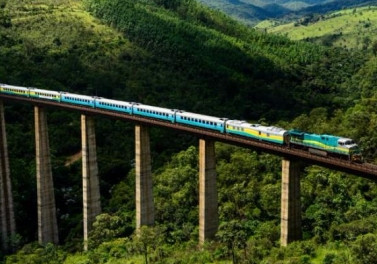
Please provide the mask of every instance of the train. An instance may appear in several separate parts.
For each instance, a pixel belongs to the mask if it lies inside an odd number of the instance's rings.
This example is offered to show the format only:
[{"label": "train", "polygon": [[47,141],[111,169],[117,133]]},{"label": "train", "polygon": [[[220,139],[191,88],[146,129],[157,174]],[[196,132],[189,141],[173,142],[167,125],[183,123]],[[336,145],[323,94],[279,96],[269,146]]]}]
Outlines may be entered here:
[{"label": "train", "polygon": [[10,95],[41,99],[54,101],[62,103],[66,103],[124,113],[130,115],[134,115],[163,120],[167,122],[175,123],[207,129],[269,143],[294,148],[304,149],[314,155],[325,156],[335,156],[339,158],[346,159],[351,162],[363,163],[363,158],[359,146],[352,139],[332,135],[308,133],[294,129],[288,130],[279,127],[254,124],[245,121],[222,118],[199,114],[175,109],[171,109],[147,105],[139,103],[122,101],[93,96],[81,95],[72,93],[47,90],[28,87],[23,87],[5,84],[0,84],[0,93]]}]

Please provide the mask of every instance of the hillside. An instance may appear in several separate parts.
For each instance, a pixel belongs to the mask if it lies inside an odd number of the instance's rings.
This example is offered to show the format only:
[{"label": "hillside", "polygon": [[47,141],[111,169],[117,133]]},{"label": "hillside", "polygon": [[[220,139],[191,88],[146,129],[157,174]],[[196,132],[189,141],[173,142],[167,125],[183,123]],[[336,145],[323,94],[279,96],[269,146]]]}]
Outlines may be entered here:
[{"label": "hillside", "polygon": [[[46,4],[25,5],[20,1],[10,1],[6,6],[11,25],[2,30],[3,41],[0,55],[5,58],[5,63],[1,66],[2,82],[58,90],[70,90],[82,93],[146,103],[223,116],[232,116],[236,118],[253,119],[277,117],[273,109],[279,109],[279,117],[295,114],[289,111],[293,104],[298,109],[310,109],[327,95],[314,93],[310,100],[306,97],[302,83],[308,73],[302,65],[319,62],[324,49],[310,44],[291,42],[283,37],[269,36],[241,26],[219,13],[199,6],[191,1],[176,7],[167,7],[151,2],[126,2],[119,8],[123,14],[110,13],[111,6],[98,9],[93,4],[90,8],[93,13],[118,29],[123,33],[107,28],[82,10],[80,1],[63,1],[58,5]],[[278,100],[270,91],[281,96]],[[329,101],[332,94],[328,94]],[[333,82],[330,86],[337,85]]]},{"label": "hillside", "polygon": [[[328,46],[332,46],[341,47],[349,49],[372,49],[374,44],[377,40],[375,32],[377,29],[377,6],[366,7],[349,9],[336,12],[325,15],[319,15],[309,16],[292,23],[275,26],[265,24],[267,29],[267,32],[286,36],[293,40],[304,40]],[[262,24],[258,27],[263,28]]]}]

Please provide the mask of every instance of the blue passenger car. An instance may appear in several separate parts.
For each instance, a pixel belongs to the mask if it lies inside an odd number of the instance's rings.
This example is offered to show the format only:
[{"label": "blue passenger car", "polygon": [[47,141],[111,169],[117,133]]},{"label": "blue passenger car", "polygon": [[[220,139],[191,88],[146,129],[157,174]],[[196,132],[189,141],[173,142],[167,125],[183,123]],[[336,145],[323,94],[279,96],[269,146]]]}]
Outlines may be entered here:
[{"label": "blue passenger car", "polygon": [[222,133],[224,133],[225,129],[225,123],[226,119],[204,115],[193,113],[181,111],[177,111],[176,114],[176,122],[179,123],[195,126],[209,129],[218,131]]},{"label": "blue passenger car", "polygon": [[132,107],[132,103],[121,101],[108,99],[102,98],[96,98],[95,101],[95,107],[98,108],[120,112],[126,112],[124,113],[132,114],[133,109]]},{"label": "blue passenger car", "polygon": [[136,115],[144,116],[154,118],[160,119],[172,122],[175,122],[175,110],[173,110],[165,108],[158,107],[146,105],[135,103],[137,104],[133,104],[133,114]]},{"label": "blue passenger car", "polygon": [[75,94],[69,93],[61,93],[61,102],[74,104],[79,105],[94,107],[95,107],[94,102],[94,97],[82,95]]}]

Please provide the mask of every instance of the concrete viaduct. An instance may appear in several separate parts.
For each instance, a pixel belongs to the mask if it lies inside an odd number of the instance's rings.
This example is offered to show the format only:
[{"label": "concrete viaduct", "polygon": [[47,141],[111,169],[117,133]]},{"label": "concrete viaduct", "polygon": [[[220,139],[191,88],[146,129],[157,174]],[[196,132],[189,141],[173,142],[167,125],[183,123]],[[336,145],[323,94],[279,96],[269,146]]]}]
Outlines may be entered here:
[{"label": "concrete viaduct", "polygon": [[135,123],[136,211],[136,228],[146,225],[154,225],[154,211],[149,133],[149,126],[158,126],[176,130],[194,135],[199,138],[199,243],[214,237],[218,227],[218,208],[216,182],[215,157],[214,141],[219,141],[240,146],[259,150],[283,157],[282,162],[281,207],[281,245],[285,246],[291,242],[302,238],[301,219],[300,186],[300,172],[303,163],[314,164],[375,180],[377,179],[377,166],[365,163],[357,164],[335,158],[315,156],[303,150],[294,149],[221,133],[158,120],[87,107],[29,98],[0,95],[0,202],[2,245],[4,249],[8,248],[8,238],[16,233],[7,146],[3,102],[15,101],[32,104],[34,108],[36,155],[36,167],[38,207],[38,240],[40,244],[53,243],[59,243],[56,215],[53,181],[51,169],[47,122],[46,117],[46,108],[52,107],[81,112],[82,152],[83,208],[84,248],[87,251],[88,233],[96,216],[101,213],[94,121],[94,116],[99,115]]}]

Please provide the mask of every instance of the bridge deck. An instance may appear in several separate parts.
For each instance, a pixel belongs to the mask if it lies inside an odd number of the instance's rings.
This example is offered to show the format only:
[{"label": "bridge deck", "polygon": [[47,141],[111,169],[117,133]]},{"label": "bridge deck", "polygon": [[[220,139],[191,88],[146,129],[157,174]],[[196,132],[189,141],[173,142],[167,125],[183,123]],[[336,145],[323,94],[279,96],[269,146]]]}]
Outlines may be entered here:
[{"label": "bridge deck", "polygon": [[359,164],[333,157],[323,157],[314,155],[304,150],[296,149],[260,141],[217,132],[165,121],[138,116],[131,115],[112,111],[62,103],[32,98],[22,97],[17,97],[0,94],[0,99],[7,101],[13,101],[30,103],[34,105],[54,107],[67,110],[93,115],[99,115],[111,118],[119,119],[141,124],[168,128],[194,135],[201,138],[208,138],[226,143],[254,149],[269,153],[290,159],[296,159],[301,160],[310,164],[314,164],[328,168],[348,173],[377,181],[377,165],[366,163]]}]

